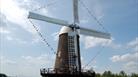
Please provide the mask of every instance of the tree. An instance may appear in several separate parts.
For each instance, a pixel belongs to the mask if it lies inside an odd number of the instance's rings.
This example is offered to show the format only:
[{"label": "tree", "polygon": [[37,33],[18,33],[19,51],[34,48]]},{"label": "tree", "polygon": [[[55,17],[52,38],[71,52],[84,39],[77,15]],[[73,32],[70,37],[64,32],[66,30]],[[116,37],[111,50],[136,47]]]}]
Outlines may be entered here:
[{"label": "tree", "polygon": [[4,74],[0,73],[0,77],[8,77]]},{"label": "tree", "polygon": [[119,76],[122,77],[127,77],[127,75],[124,71],[120,71]]},{"label": "tree", "polygon": [[96,77],[101,77],[101,75],[102,74],[98,73],[97,72]]},{"label": "tree", "polygon": [[132,73],[130,77],[138,77],[138,74]]},{"label": "tree", "polygon": [[134,73],[130,74],[132,75],[128,75],[123,71],[118,72],[120,73],[113,73],[110,71],[106,71],[102,74],[98,73],[97,72],[95,77],[138,77],[138,74]]},{"label": "tree", "polygon": [[102,76],[103,77],[113,77],[113,75],[111,71],[105,71]]}]

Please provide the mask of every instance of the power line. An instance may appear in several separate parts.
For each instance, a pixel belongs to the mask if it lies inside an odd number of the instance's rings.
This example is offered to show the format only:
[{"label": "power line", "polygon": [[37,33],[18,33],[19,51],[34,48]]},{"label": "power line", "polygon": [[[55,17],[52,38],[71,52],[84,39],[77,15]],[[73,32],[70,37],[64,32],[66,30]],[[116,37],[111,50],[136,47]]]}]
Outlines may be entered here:
[{"label": "power line", "polygon": [[97,18],[97,17],[93,15],[93,14],[89,9],[84,3],[83,1],[79,0],[79,1],[82,5],[87,11],[90,15],[93,19],[94,17],[94,19],[99,25],[100,26],[104,29],[102,30],[105,30],[108,34],[108,32],[103,25]]},{"label": "power line", "polygon": [[33,27],[36,31],[43,41],[50,49],[50,50],[54,52],[55,55],[56,53],[54,50],[54,49],[47,41],[43,36],[41,32],[40,33],[38,29],[29,18],[29,21],[32,25]]}]

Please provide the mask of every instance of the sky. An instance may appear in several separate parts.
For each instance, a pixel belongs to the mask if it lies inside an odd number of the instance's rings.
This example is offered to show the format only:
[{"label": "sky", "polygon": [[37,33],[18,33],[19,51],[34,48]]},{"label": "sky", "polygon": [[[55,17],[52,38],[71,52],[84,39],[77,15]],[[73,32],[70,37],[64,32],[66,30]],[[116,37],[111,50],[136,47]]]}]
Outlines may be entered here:
[{"label": "sky", "polygon": [[[61,26],[60,25],[52,24],[47,22],[35,20],[31,19],[31,20],[37,27],[47,41],[54,49],[53,51],[44,43],[35,30],[32,25],[29,21],[27,17],[29,11],[30,11],[47,16],[60,19],[65,20],[71,23],[73,22],[72,5],[72,0],[15,0],[0,0],[0,73],[4,73],[10,76],[25,77],[40,77],[40,68],[53,68],[56,55],[53,53],[57,51],[58,39],[58,34],[60,30]],[[115,73],[117,73],[122,70],[129,74],[135,72],[133,73],[138,73],[138,15],[138,0],[83,0],[84,4],[88,7],[92,14],[102,23],[105,29],[100,26],[97,23],[91,15],[87,11],[79,1],[79,12],[80,26],[86,28],[93,29],[105,32],[106,29],[111,35],[111,39],[107,40],[107,39],[96,38],[91,36],[80,35],[80,41],[81,55],[82,67],[83,67],[90,62],[90,64],[84,69],[89,69],[93,68],[95,72],[102,73],[106,70],[110,70]],[[95,59],[91,62],[89,61],[95,57]],[[38,9],[43,6],[47,6],[44,8]]]}]

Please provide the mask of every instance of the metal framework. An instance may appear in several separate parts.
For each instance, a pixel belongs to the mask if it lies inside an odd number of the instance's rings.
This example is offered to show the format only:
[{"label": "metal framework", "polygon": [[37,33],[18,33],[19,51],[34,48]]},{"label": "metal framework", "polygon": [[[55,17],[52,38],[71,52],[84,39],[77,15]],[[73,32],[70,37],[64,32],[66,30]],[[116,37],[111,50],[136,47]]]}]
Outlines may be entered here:
[{"label": "metal framework", "polygon": [[72,74],[68,73],[64,74],[57,73],[56,70],[51,69],[49,68],[47,69],[43,68],[45,69],[40,69],[40,73],[42,77],[95,77],[95,72],[91,71],[87,71],[79,73],[74,71]]}]

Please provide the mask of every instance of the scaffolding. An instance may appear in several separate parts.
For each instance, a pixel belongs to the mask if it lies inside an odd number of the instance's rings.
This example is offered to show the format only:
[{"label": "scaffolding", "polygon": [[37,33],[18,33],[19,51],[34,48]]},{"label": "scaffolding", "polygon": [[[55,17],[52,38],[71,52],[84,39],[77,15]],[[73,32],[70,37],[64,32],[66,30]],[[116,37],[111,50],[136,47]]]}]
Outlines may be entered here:
[{"label": "scaffolding", "polygon": [[56,69],[49,68],[45,69],[47,68],[42,68],[44,69],[40,69],[40,73],[42,77],[95,77],[95,72],[91,70],[84,70],[86,71],[82,70],[81,72],[77,72],[76,70],[72,70],[75,72],[65,73],[57,73],[57,71],[60,71],[58,69],[54,70]]}]

